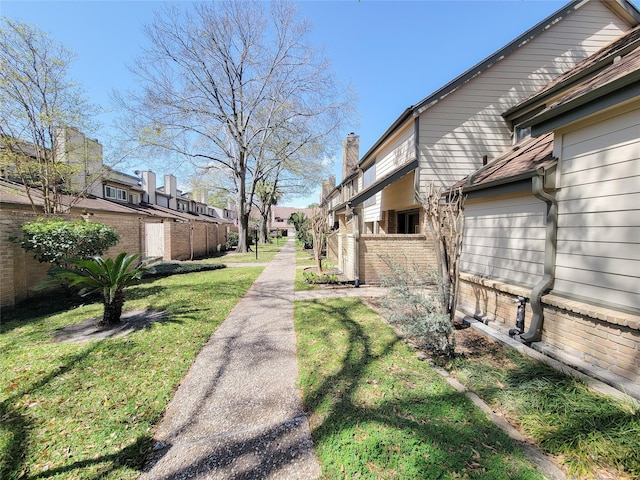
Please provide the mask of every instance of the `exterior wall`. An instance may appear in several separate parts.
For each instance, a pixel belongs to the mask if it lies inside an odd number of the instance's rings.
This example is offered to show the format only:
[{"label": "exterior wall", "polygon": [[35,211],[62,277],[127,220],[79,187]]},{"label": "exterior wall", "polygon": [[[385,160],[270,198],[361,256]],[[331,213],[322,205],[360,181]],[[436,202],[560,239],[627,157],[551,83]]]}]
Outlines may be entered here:
[{"label": "exterior wall", "polygon": [[530,194],[515,197],[500,197],[483,200],[469,201],[465,204],[465,223],[460,267],[462,271],[472,273],[479,276],[502,279],[510,282],[532,286],[540,280],[543,274],[545,242],[545,222],[546,204]]},{"label": "exterior wall", "polygon": [[403,265],[410,271],[415,267],[424,273],[436,268],[436,260],[432,242],[429,236],[417,235],[395,234],[397,235],[361,235],[359,265],[361,282],[367,284],[379,284],[389,272],[389,268],[385,262],[386,257],[396,263]]},{"label": "exterior wall", "polygon": [[419,134],[420,184],[423,188],[430,181],[446,186],[453,183],[481,166],[481,157],[486,154],[491,158],[511,146],[512,138],[510,128],[503,119],[501,114],[520,101],[530,96],[549,82],[626,31],[628,26],[599,1],[590,1],[498,62],[448,96],[426,110],[419,118]]},{"label": "exterior wall", "polygon": [[80,192],[85,192],[99,197],[103,197],[102,186],[100,179],[103,172],[103,152],[102,145],[96,140],[87,138],[83,133],[72,127],[59,128],[56,132],[56,155],[58,159],[66,159],[66,162],[73,167],[73,173],[69,183],[72,190]]},{"label": "exterior wall", "polygon": [[336,231],[334,233],[327,235],[327,254],[326,252],[327,257],[330,261],[338,263],[339,244],[338,241],[339,235]]},{"label": "exterior wall", "polygon": [[137,253],[144,255],[145,246],[144,243],[144,226],[137,215],[127,215],[96,212],[87,219],[90,221],[100,223],[113,227],[120,237],[120,241],[104,253],[105,256],[115,256],[121,252],[126,252],[130,254]]},{"label": "exterior wall", "polygon": [[[413,124],[410,123],[394,137],[386,143],[376,152],[375,159],[375,179],[376,181],[388,175],[398,168],[415,158],[415,138]],[[379,192],[373,197],[376,202],[372,205],[364,207],[364,222],[381,221],[382,213],[382,202],[386,192]]]},{"label": "exterior wall", "polygon": [[640,101],[633,110],[564,132],[558,146],[560,161],[560,188],[556,196],[558,203],[558,243],[554,292],[580,298],[597,299],[611,305],[640,311],[640,133]]},{"label": "exterior wall", "polygon": [[[610,374],[616,375],[621,378],[614,381],[631,393],[640,394],[640,315],[629,314],[568,299],[555,295],[549,294],[542,297],[544,315],[545,319],[543,327],[541,349],[565,362],[578,368],[584,363],[597,367],[601,380],[610,382]],[[520,296],[528,297],[530,290],[496,281],[485,279],[468,274],[461,274],[458,301],[458,311],[482,320],[504,333],[515,326],[516,310],[515,297]],[[525,312],[525,331],[529,326],[532,313],[528,301]]]},{"label": "exterior wall", "polygon": [[50,266],[48,263],[40,263],[34,259],[32,254],[25,251],[9,239],[15,236],[19,236],[21,226],[38,218],[31,211],[16,209],[12,211],[1,209],[0,214],[0,307],[12,307],[17,302],[36,296],[42,292],[35,292],[33,287],[46,278],[46,273]]}]

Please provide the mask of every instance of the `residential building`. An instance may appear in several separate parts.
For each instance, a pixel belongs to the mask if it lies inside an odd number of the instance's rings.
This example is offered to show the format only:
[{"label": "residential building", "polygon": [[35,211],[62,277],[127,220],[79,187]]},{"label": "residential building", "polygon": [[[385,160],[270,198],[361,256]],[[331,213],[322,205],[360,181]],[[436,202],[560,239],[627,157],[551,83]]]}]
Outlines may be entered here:
[{"label": "residential building", "polygon": [[638,24],[640,17],[638,10],[629,1],[581,0],[571,2],[493,54],[402,113],[366,153],[354,164],[353,152],[359,150],[359,140],[356,135],[349,135],[344,143],[342,183],[324,195],[323,202],[329,209],[328,220],[335,230],[328,238],[329,254],[346,276],[358,283],[379,283],[387,270],[382,255],[391,261],[411,263],[425,269],[433,268],[435,262],[430,235],[426,229],[421,200],[428,186],[446,187],[482,166],[483,162],[510,147],[523,134],[514,118],[502,116],[507,111],[583,60]]},{"label": "residential building", "polygon": [[[529,345],[579,369],[587,369],[600,379],[640,399],[640,27],[636,27],[554,80],[530,97],[508,109],[504,115],[525,133],[522,140],[459,183],[467,196],[464,212],[465,228],[461,261],[459,308],[461,314],[476,318],[499,330],[507,331]],[[527,305],[523,331],[513,330],[517,297],[524,299]]]}]

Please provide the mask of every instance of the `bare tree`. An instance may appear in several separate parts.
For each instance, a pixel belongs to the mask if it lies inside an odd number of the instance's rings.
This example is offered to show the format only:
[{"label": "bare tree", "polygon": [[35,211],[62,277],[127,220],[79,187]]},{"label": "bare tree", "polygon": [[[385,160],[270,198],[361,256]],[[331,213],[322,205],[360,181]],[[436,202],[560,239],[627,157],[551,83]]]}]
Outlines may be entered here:
[{"label": "bare tree", "polygon": [[428,226],[432,235],[437,260],[439,297],[441,304],[441,312],[453,319],[457,302],[459,271],[459,260],[461,251],[464,225],[463,207],[464,199],[461,189],[454,189],[446,191],[430,182],[427,192],[421,199],[425,213]]},{"label": "bare tree", "polygon": [[327,211],[326,207],[317,206],[312,208],[311,225],[312,231],[314,256],[318,272],[322,273],[323,270],[322,265],[322,253],[328,230],[327,215]]},{"label": "bare tree", "polygon": [[[234,184],[239,227],[239,251],[246,251],[249,217],[257,185],[280,163],[295,153],[300,159],[306,151],[315,155],[304,159],[309,165],[319,163],[320,155],[337,137],[339,127],[350,110],[321,56],[305,42],[309,29],[306,22],[298,20],[296,10],[291,4],[279,2],[221,1],[196,3],[191,10],[184,11],[174,4],[163,10],[145,30],[151,44],[132,71],[142,80],[143,91],[119,102],[129,108],[130,118],[140,141],[148,146],[161,148],[183,155],[199,166],[223,166]],[[286,140],[286,155],[273,156],[274,134]]]},{"label": "bare tree", "polygon": [[[92,168],[93,178],[85,174],[82,185],[73,185],[80,190],[71,190],[70,183],[93,159],[84,158],[80,161],[70,161],[70,156],[78,160],[78,156],[69,151],[69,144],[61,145],[60,132],[68,130],[62,127],[73,126],[84,131],[90,129],[93,114],[97,110],[87,102],[78,86],[68,78],[69,65],[76,58],[70,51],[36,28],[4,17],[0,26],[0,167],[5,177],[18,179],[24,185],[33,209],[50,213],[59,213],[68,209],[91,184],[98,180],[100,173],[98,168]],[[63,196],[65,184],[68,191],[73,196]],[[42,206],[37,206],[36,197],[42,197]]]}]

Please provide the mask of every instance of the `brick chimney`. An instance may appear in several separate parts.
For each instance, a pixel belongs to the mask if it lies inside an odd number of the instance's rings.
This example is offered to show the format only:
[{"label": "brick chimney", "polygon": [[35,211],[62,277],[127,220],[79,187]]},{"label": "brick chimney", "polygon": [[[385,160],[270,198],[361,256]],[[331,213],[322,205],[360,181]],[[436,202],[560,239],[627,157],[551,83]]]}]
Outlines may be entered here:
[{"label": "brick chimney", "polygon": [[327,180],[322,181],[322,188],[320,202],[321,203],[325,200],[329,193],[335,188],[336,184],[336,179],[335,175],[331,174],[333,175],[329,175]]},{"label": "brick chimney", "polygon": [[348,177],[358,165],[359,157],[359,137],[352,132],[346,138],[343,143],[343,159],[342,180]]},{"label": "brick chimney", "polygon": [[142,171],[142,187],[144,191],[143,201],[149,204],[154,205],[156,204],[156,174],[152,171]]},{"label": "brick chimney", "polygon": [[175,176],[171,174],[164,175],[164,193],[170,196],[169,199],[169,208],[177,211],[177,181]]}]

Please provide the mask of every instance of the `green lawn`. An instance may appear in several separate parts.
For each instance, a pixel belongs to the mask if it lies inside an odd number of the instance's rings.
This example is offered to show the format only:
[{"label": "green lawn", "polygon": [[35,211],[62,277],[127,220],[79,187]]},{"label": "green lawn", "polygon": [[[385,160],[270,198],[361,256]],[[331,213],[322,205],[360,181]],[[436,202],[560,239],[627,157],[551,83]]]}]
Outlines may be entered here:
[{"label": "green lawn", "polygon": [[151,449],[153,431],[175,389],[204,343],[263,269],[248,267],[187,274],[147,281],[129,290],[125,309],[148,309],[166,312],[166,316],[148,328],[121,338],[70,344],[53,343],[52,334],[61,327],[101,315],[101,304],[90,304],[68,309],[64,298],[40,302],[34,301],[8,312],[3,310],[0,334],[0,479],[132,479],[138,475]]},{"label": "green lawn", "polygon": [[623,401],[601,395],[591,390],[582,382],[494,342],[480,357],[460,357],[446,365],[449,371],[470,390],[476,393],[496,411],[500,411],[527,436],[535,440],[542,449],[560,458],[572,478],[589,479],[609,478],[614,479],[640,479],[640,408],[637,403]]},{"label": "green lawn", "polygon": [[217,256],[204,260],[205,262],[224,263],[266,263],[270,262],[285,244],[286,240],[278,239],[277,244],[275,240],[270,244],[258,244],[258,257],[256,260],[256,245],[251,245],[252,252],[242,253],[236,253],[232,251],[223,252]]},{"label": "green lawn", "polygon": [[299,380],[305,410],[310,413],[310,423],[324,478],[415,479],[538,479],[543,478],[524,457],[521,451],[463,395],[450,388],[428,364],[417,359],[415,352],[396,336],[393,331],[357,299],[331,299],[296,303],[295,313],[300,375]]}]

